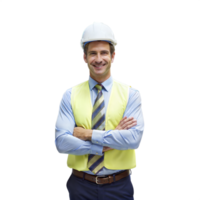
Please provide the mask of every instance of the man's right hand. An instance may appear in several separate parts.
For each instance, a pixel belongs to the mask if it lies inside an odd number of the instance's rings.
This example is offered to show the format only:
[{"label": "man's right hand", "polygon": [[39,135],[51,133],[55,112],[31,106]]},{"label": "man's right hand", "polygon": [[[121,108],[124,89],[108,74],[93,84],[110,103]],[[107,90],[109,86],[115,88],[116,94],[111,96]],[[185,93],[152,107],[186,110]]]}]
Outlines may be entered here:
[{"label": "man's right hand", "polygon": [[[126,130],[136,125],[137,125],[137,120],[136,120],[132,117],[126,118],[128,117],[124,117],[120,122],[116,128],[114,129],[117,130]],[[104,146],[103,149],[102,153],[103,152],[105,152],[113,149],[114,148]]]}]

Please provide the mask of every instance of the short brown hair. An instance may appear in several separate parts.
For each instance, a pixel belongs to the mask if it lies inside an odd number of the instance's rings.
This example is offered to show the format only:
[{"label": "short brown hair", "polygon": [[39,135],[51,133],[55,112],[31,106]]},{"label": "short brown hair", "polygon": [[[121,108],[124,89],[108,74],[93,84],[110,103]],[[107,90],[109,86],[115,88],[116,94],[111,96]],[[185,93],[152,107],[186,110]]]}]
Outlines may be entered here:
[{"label": "short brown hair", "polygon": [[[109,42],[111,57],[112,55],[115,51],[115,47],[110,43]],[[88,47],[89,43],[87,43],[84,47],[84,51],[85,55],[87,55]]]}]

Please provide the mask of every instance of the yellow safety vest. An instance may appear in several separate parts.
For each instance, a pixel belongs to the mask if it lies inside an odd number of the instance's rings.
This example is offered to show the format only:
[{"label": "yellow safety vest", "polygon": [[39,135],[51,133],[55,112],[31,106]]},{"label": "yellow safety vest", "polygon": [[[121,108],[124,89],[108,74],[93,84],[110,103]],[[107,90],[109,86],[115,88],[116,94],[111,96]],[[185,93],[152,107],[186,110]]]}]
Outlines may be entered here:
[{"label": "yellow safety vest", "polygon": [[[91,129],[92,111],[93,107],[91,101],[89,85],[88,81],[80,84],[72,88],[71,95],[71,103],[75,121],[78,127],[83,127],[86,129]],[[128,99],[129,91],[129,86],[123,84],[116,81],[113,81],[112,91],[111,92],[106,114],[105,123],[105,130],[114,130],[117,126],[122,118],[125,111]],[[136,165],[135,155],[135,151],[131,149],[127,150],[118,150],[114,149],[104,153],[104,166],[108,169],[116,170],[125,169],[130,169],[135,167]],[[87,165],[88,159],[88,154],[84,155],[72,155],[70,154],[67,161],[68,167],[75,169],[79,171],[88,171]]]}]

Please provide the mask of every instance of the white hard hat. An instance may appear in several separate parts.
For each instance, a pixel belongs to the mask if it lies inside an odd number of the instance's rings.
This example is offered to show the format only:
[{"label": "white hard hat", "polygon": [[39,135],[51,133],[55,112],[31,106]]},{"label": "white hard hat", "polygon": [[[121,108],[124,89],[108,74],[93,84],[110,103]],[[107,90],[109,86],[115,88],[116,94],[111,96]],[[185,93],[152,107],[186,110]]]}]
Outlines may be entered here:
[{"label": "white hard hat", "polygon": [[109,42],[110,43],[115,46],[116,44],[117,46],[117,42],[112,31],[110,27],[103,23],[99,22],[94,22],[93,24],[87,27],[83,33],[81,41],[81,45],[83,49],[85,44],[89,42],[100,40]]}]

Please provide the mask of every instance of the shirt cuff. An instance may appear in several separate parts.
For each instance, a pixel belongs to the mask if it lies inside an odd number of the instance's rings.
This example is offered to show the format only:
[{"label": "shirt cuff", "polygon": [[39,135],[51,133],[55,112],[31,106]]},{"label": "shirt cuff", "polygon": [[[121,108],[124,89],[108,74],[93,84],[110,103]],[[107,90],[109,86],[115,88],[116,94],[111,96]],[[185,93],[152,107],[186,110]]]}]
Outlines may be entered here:
[{"label": "shirt cuff", "polygon": [[89,154],[102,155],[103,155],[102,150],[103,152],[103,146],[97,145],[96,144],[92,144],[91,149],[91,153]]},{"label": "shirt cuff", "polygon": [[106,132],[105,131],[97,130],[93,130],[92,135],[92,140],[91,138],[92,143],[99,145],[102,145],[103,147],[103,135],[105,134],[102,134]]}]

